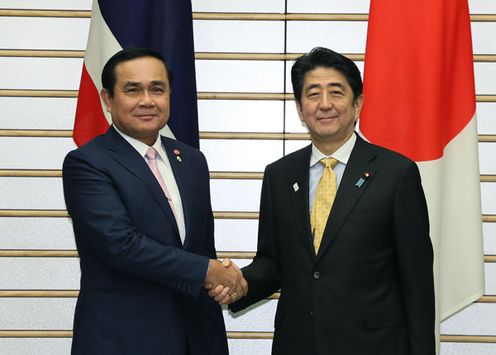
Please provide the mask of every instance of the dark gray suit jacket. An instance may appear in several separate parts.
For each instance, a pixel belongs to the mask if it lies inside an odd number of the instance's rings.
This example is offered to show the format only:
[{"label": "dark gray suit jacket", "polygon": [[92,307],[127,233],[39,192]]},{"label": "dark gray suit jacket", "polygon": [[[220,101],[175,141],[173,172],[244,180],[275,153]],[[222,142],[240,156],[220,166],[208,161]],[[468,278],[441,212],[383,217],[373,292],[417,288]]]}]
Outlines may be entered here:
[{"label": "dark gray suit jacket", "polygon": [[[418,169],[414,162],[394,152],[372,145],[357,136],[357,141],[343,175],[318,254],[314,254],[309,219],[309,165],[311,145],[270,164],[265,170],[261,200],[258,249],[254,262],[242,270],[250,286],[247,297],[231,305],[231,310],[239,311],[281,289],[281,294],[276,314],[273,354],[278,355],[316,354],[321,355],[431,355],[435,355],[434,313],[433,252],[429,235],[428,212]],[[296,182],[300,188],[296,192],[293,186]]]}]

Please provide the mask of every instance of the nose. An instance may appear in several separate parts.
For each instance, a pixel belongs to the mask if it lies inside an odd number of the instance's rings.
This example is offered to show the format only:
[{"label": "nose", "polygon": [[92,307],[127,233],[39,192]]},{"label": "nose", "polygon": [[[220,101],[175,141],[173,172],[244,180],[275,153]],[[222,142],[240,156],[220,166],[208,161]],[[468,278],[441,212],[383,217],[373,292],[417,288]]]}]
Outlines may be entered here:
[{"label": "nose", "polygon": [[332,100],[330,96],[325,94],[323,95],[321,95],[321,97],[319,105],[320,109],[325,110],[331,109],[332,107]]},{"label": "nose", "polygon": [[155,103],[153,99],[151,94],[150,94],[149,90],[145,89],[144,91],[143,89],[143,94],[140,101],[140,105],[143,106],[153,106]]}]

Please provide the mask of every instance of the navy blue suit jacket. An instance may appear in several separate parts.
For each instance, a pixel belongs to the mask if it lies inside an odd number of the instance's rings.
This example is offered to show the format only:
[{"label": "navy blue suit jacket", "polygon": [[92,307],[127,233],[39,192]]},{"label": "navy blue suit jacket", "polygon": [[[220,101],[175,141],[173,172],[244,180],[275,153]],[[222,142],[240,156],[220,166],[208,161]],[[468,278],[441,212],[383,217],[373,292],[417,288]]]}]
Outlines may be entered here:
[{"label": "navy blue suit jacket", "polygon": [[[142,156],[111,127],[107,133],[68,154],[63,164],[63,181],[66,204],[72,220],[81,265],[81,287],[74,318],[73,354],[153,354],[184,355],[188,344],[190,355],[222,355],[228,353],[224,322],[220,306],[211,299],[203,288],[209,258],[216,258],[207,162],[201,152],[172,139],[161,137],[162,143],[169,158],[180,193],[184,211],[186,235],[183,247],[173,213],[163,192]],[[174,151],[179,152],[181,160],[177,159]]]}]

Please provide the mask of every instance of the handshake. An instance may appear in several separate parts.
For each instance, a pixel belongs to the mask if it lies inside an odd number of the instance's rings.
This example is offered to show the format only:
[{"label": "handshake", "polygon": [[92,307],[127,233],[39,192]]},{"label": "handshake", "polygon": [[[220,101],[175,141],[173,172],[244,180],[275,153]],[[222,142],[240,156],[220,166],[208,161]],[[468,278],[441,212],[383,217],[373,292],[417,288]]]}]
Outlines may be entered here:
[{"label": "handshake", "polygon": [[208,293],[217,302],[222,305],[227,305],[245,296],[248,291],[248,286],[247,282],[244,278],[241,271],[238,266],[229,259],[225,259],[221,262],[215,259],[210,259],[204,286],[209,290]]}]

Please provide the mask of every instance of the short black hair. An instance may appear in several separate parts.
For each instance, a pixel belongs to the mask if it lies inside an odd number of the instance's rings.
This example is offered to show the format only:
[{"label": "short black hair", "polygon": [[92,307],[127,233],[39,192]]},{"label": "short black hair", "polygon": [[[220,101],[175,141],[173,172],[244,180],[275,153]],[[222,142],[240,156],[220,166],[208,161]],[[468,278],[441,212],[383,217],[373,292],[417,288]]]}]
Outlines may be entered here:
[{"label": "short black hair", "polygon": [[314,69],[319,67],[326,68],[332,68],[338,71],[344,75],[353,92],[354,100],[355,102],[362,93],[363,89],[363,85],[359,69],[353,61],[343,55],[323,47],[315,47],[309,52],[297,58],[291,70],[291,77],[295,99],[297,102],[301,102],[302,91],[303,87],[305,74]]},{"label": "short black hair", "polygon": [[151,57],[160,60],[164,65],[170,85],[171,85],[173,76],[164,57],[159,52],[146,48],[127,48],[129,49],[124,49],[114,54],[106,63],[102,71],[101,78],[103,88],[107,91],[110,97],[113,97],[114,93],[114,88],[116,81],[115,69],[118,64],[135,59],[145,57]]}]

